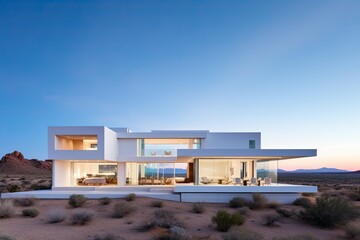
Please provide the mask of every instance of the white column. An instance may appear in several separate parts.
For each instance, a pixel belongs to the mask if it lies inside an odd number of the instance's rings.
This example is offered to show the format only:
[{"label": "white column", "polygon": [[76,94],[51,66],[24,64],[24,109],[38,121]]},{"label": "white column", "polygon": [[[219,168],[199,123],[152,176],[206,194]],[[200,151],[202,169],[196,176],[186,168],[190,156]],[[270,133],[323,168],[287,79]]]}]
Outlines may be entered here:
[{"label": "white column", "polygon": [[126,163],[122,162],[119,162],[118,165],[118,186],[125,186],[126,184]]}]

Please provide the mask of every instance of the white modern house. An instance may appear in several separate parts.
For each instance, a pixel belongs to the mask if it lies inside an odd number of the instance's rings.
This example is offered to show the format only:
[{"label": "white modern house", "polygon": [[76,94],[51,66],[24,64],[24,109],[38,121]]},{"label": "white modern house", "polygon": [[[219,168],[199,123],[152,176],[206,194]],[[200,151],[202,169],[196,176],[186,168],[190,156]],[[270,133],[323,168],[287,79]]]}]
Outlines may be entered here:
[{"label": "white modern house", "polygon": [[227,202],[235,196],[250,197],[252,193],[257,192],[264,194],[270,199],[285,203],[293,201],[303,192],[316,192],[318,187],[308,186],[277,184],[277,177],[278,161],[316,156],[316,149],[261,149],[261,133],[255,132],[212,132],[205,130],[188,131],[168,130],[154,130],[150,132],[133,132],[126,128],[110,128],[102,126],[84,126],[80,127],[48,127],[48,158],[53,160],[53,173],[52,190],[44,193],[46,198],[59,198],[66,197],[74,191],[83,193],[89,197],[97,198],[105,195],[116,197],[129,192],[136,192],[140,195],[180,201],[195,202]]}]

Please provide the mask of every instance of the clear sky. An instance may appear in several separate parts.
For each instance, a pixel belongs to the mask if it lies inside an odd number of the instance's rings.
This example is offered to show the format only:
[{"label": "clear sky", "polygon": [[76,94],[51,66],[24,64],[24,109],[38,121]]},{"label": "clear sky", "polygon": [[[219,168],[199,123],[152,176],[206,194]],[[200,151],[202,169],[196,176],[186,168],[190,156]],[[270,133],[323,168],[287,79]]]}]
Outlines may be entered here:
[{"label": "clear sky", "polygon": [[280,162],[280,167],[285,169],[331,167],[353,170],[360,169],[360,1],[222,1],[30,1],[0,1],[0,155],[17,150],[23,152],[26,158],[47,158],[47,127],[55,125],[103,125],[113,127],[128,127],[135,131],[148,131],[152,129],[208,129],[212,131],[262,131],[262,148],[318,148],[318,157],[305,159]]}]

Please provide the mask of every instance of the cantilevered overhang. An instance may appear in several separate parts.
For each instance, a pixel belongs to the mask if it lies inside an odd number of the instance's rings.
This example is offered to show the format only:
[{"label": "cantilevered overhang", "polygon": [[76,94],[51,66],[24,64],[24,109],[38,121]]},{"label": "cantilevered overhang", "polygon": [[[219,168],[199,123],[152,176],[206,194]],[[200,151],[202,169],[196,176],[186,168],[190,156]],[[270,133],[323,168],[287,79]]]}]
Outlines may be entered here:
[{"label": "cantilevered overhang", "polygon": [[282,160],[295,158],[312,157],[317,155],[317,149],[178,149],[177,154],[178,160],[189,160],[195,158],[232,158],[262,160]]},{"label": "cantilevered overhang", "polygon": [[153,130],[150,132],[135,132],[137,133],[129,132],[118,132],[117,134],[117,138],[122,139],[134,139],[151,138],[166,139],[187,138],[206,138],[209,131],[205,130]]}]

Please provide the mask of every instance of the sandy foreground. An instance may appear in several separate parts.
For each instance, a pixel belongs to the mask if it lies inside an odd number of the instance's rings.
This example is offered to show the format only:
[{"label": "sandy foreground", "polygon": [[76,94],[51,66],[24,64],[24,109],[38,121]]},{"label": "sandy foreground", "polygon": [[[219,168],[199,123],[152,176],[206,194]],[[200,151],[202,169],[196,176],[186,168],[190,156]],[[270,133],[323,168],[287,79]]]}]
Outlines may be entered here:
[{"label": "sandy foreground", "polygon": [[[17,212],[14,217],[5,219],[0,219],[0,233],[9,235],[19,240],[50,240],[54,239],[91,240],[97,234],[111,233],[117,236],[121,236],[128,240],[135,240],[152,239],[161,233],[161,229],[156,229],[146,232],[142,232],[136,229],[152,217],[153,213],[157,208],[152,207],[151,203],[155,199],[137,198],[132,203],[136,205],[137,210],[128,216],[119,219],[111,217],[113,206],[116,202],[125,201],[122,199],[114,199],[108,206],[100,205],[97,200],[88,200],[84,207],[78,208],[72,208],[67,204],[67,200],[36,200],[35,207],[39,208],[40,214],[34,218],[29,218],[21,216],[21,210],[25,207],[17,207]],[[294,218],[282,218],[278,226],[268,227],[263,224],[262,217],[268,213],[275,213],[275,209],[262,209],[264,210],[249,211],[249,215],[243,227],[262,234],[268,239],[275,237],[282,237],[308,233],[320,239],[344,239],[344,231],[340,229],[331,230],[314,227],[304,223]],[[222,233],[217,231],[215,226],[211,221],[211,217],[220,209],[226,209],[230,212],[237,210],[229,208],[227,204],[205,204],[206,213],[200,214],[191,213],[192,203],[183,203],[168,201],[164,201],[163,209],[171,210],[175,213],[177,218],[184,223],[187,231],[193,236],[202,239],[221,239]],[[70,218],[72,213],[83,209],[93,211],[94,215],[93,221],[87,225],[81,226],[75,226],[70,224]],[[67,218],[64,222],[53,224],[46,223],[47,213],[53,208],[62,208],[67,214]],[[301,209],[300,207],[291,205],[284,205],[283,207],[289,209]]]}]

